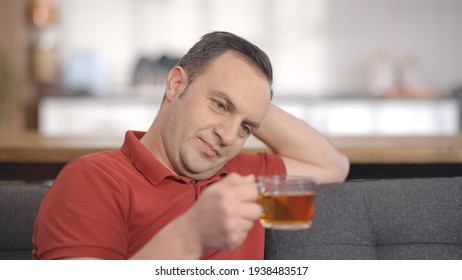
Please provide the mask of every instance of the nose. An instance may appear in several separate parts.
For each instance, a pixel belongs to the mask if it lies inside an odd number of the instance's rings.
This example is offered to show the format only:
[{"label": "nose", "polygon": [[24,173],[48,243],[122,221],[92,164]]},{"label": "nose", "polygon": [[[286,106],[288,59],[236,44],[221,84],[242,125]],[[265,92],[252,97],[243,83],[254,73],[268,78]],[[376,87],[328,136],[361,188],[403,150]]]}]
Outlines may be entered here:
[{"label": "nose", "polygon": [[226,120],[221,121],[215,128],[215,133],[220,139],[220,144],[224,147],[232,145],[236,140],[237,139],[240,127],[240,121],[236,120],[224,119]]}]

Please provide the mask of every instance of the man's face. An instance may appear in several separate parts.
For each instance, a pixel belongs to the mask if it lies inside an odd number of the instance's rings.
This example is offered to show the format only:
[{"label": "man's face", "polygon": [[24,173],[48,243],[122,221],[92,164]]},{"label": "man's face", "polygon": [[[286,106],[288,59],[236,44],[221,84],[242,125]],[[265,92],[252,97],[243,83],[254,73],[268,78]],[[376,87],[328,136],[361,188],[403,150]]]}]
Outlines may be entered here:
[{"label": "man's face", "polygon": [[161,131],[163,144],[172,169],[179,174],[198,180],[208,178],[215,174],[225,163],[239,153],[247,138],[256,130],[263,120],[267,112],[270,101],[270,86],[265,77],[253,66],[233,52],[228,52],[213,60],[205,71],[194,80],[181,95],[177,94],[167,102],[168,108],[166,122]]}]

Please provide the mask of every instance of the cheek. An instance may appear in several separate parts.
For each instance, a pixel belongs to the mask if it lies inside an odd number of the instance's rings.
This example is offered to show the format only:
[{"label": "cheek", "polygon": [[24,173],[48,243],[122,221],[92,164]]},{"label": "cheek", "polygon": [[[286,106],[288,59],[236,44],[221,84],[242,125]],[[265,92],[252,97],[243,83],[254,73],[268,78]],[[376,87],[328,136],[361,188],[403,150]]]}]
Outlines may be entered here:
[{"label": "cheek", "polygon": [[202,115],[192,112],[192,113],[188,115],[186,114],[182,121],[182,127],[184,131],[189,131],[193,133],[194,131],[201,130],[203,126],[207,119]]},{"label": "cheek", "polygon": [[171,124],[171,129],[186,127],[188,127],[194,121],[195,117],[195,110],[191,108],[195,106],[191,105],[188,105],[187,103],[177,103],[176,106],[172,107],[170,113],[169,119],[171,120],[172,126]]},{"label": "cheek", "polygon": [[230,159],[237,155],[237,154],[241,152],[245,142],[245,140],[237,139],[234,144],[229,147],[228,146],[227,156]]},{"label": "cheek", "polygon": [[193,128],[197,130],[206,129],[212,126],[220,121],[219,116],[215,115],[211,112],[210,108],[202,106],[202,107],[197,106],[195,107],[191,106],[185,114],[184,122],[186,127]]},{"label": "cheek", "polygon": [[215,120],[213,116],[207,115],[203,108],[198,108],[191,105],[187,108],[180,108],[177,112],[176,110],[175,122],[170,129],[175,130],[177,134],[179,133],[183,134],[183,137],[187,139],[192,138],[196,136],[197,132],[208,129],[212,125]]}]

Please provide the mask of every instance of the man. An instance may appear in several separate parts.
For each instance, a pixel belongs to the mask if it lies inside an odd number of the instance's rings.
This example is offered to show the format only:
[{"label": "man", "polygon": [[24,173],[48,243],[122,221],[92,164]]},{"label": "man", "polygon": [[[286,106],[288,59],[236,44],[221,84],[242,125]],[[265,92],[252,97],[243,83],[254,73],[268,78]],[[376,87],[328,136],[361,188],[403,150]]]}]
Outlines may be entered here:
[{"label": "man", "polygon": [[[37,259],[88,258],[117,259],[263,259],[264,230],[258,222],[261,210],[257,201],[258,193],[254,186],[255,176],[261,175],[284,174],[312,176],[322,183],[344,180],[348,172],[348,160],[331,146],[326,139],[301,120],[296,119],[270,103],[272,95],[272,67],[266,54],[248,41],[227,32],[213,32],[202,37],[168,74],[164,100],[156,119],[146,133],[128,131],[122,149],[89,155],[70,162],[60,173],[44,199],[35,223],[33,257]],[[239,153],[247,138],[252,134],[268,145],[275,154],[245,154]]]}]

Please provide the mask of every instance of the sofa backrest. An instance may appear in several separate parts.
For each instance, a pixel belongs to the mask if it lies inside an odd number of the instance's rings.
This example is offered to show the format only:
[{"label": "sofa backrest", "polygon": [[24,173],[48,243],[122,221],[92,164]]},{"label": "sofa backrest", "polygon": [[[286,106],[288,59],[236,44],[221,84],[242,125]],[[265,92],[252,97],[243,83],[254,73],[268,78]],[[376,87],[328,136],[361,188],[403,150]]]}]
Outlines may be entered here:
[{"label": "sofa backrest", "polygon": [[0,183],[0,259],[5,260],[32,259],[32,238],[34,222],[37,213],[42,199],[45,193],[49,189],[47,184],[23,183]]},{"label": "sofa backrest", "polygon": [[[450,178],[368,180],[318,186],[317,191],[315,217],[311,229],[297,231],[280,231],[266,230],[265,259],[462,259],[462,177]],[[49,186],[45,184],[21,183],[0,183],[0,259],[31,259],[33,224],[42,199]]]},{"label": "sofa backrest", "polygon": [[265,259],[462,259],[462,176],[453,178],[403,179],[367,180],[317,186],[315,217],[312,228],[300,231],[282,231],[266,230]]}]

